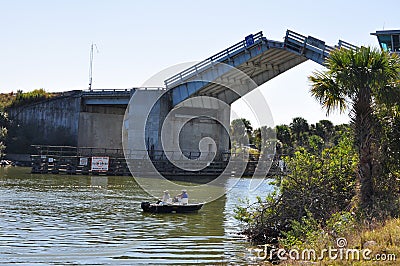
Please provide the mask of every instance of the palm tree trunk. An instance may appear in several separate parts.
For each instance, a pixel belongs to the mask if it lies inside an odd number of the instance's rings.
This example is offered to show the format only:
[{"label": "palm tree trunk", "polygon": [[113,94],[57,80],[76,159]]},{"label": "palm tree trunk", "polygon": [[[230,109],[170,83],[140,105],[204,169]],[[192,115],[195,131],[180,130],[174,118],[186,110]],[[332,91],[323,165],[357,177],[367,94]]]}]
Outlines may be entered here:
[{"label": "palm tree trunk", "polygon": [[355,146],[357,147],[359,155],[359,164],[357,170],[357,177],[360,184],[359,199],[360,197],[360,206],[363,211],[368,211],[372,209],[373,205],[373,197],[374,193],[373,184],[373,159],[371,147],[373,120],[373,116],[371,102],[371,92],[369,88],[364,88],[359,90],[357,100],[355,101],[353,110],[354,112],[353,122],[355,133]]}]

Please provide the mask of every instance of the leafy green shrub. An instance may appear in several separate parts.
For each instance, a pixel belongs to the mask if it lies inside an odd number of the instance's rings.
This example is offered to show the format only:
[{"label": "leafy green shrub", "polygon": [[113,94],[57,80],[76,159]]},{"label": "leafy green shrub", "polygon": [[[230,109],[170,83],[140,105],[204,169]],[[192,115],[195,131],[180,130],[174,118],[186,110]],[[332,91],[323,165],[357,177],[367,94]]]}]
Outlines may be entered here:
[{"label": "leafy green shrub", "polygon": [[384,104],[379,105],[378,111],[376,112],[378,120],[375,129],[376,138],[374,141],[374,160],[375,167],[373,189],[374,187],[374,193],[373,197],[374,203],[374,208],[370,215],[376,219],[383,220],[387,219],[389,217],[399,217],[400,213],[400,199],[399,195],[400,181],[400,143],[400,104],[399,102],[400,88],[398,88],[397,93],[393,93],[392,100],[395,101],[399,101],[396,103]]},{"label": "leafy green shrub", "polygon": [[47,92],[43,89],[35,89],[35,90],[28,92],[25,93],[20,90],[17,93],[15,97],[9,106],[10,107],[16,107],[24,105],[42,101],[52,97],[52,94]]},{"label": "leafy green shrub", "polygon": [[0,158],[1,160],[4,156],[5,155],[4,152],[6,148],[5,144],[6,136],[7,138],[8,129],[7,129],[9,124],[8,117],[6,113],[4,111],[0,110]]},{"label": "leafy green shrub", "polygon": [[290,249],[295,247],[300,248],[304,248],[308,245],[314,243],[319,237],[322,233],[322,230],[317,220],[313,217],[311,213],[308,212],[306,216],[301,219],[301,221],[293,220],[291,224],[291,229],[286,232],[282,232],[283,237],[280,239],[279,243],[285,248]]},{"label": "leafy green shrub", "polygon": [[347,233],[353,232],[356,228],[356,218],[354,213],[342,211],[343,212],[338,212],[333,214],[330,219],[326,222],[326,227],[324,228],[325,232],[334,239],[336,239],[343,236],[349,234]]},{"label": "leafy green shrub", "polygon": [[11,105],[15,98],[15,94],[13,93],[0,93],[0,110],[4,110],[8,108],[7,107]]},{"label": "leafy green shrub", "polygon": [[[289,232],[294,229],[296,239],[302,241],[298,233],[311,230],[310,224],[319,224],[323,229],[334,213],[351,207],[351,201],[355,193],[355,170],[358,159],[351,145],[352,141],[348,136],[344,135],[337,146],[326,148],[319,154],[300,148],[292,158],[285,158],[289,171],[289,175],[275,179],[276,190],[262,201],[261,197],[255,204],[236,208],[236,218],[243,222],[245,226],[243,233],[248,236],[251,241],[259,243],[277,244],[279,238],[284,236],[284,232]],[[309,219],[312,223],[307,225]],[[304,240],[308,237],[306,233]],[[301,229],[303,225],[307,226]]]}]

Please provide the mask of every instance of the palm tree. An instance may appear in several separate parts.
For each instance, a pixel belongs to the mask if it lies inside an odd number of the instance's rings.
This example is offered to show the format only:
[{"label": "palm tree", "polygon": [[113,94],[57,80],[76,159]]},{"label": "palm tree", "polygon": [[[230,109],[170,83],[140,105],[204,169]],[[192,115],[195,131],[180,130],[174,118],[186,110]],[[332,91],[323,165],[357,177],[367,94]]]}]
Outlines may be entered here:
[{"label": "palm tree", "polygon": [[340,113],[350,108],[350,117],[354,132],[354,143],[359,155],[359,161],[357,171],[357,176],[360,187],[359,196],[361,209],[366,211],[371,210],[374,204],[374,180],[373,176],[374,168],[372,144],[373,138],[373,130],[376,123],[374,112],[375,104],[385,101],[393,90],[399,83],[400,62],[399,57],[394,54],[392,55],[374,48],[366,47],[362,47],[357,50],[349,50],[343,49],[332,51],[326,62],[327,70],[314,72],[309,78],[312,84],[311,89],[311,93],[320,103],[326,110],[328,115],[333,109],[339,109]]},{"label": "palm tree", "polygon": [[309,130],[309,126],[308,121],[301,117],[295,117],[290,124],[290,128],[292,133],[296,136],[296,140],[298,145],[303,146],[304,134],[308,132]]},{"label": "palm tree", "polygon": [[248,144],[252,142],[251,137],[253,129],[251,125],[250,121],[244,118],[239,118],[241,119],[236,119],[231,122],[231,129],[230,127],[232,141],[236,142],[236,143],[241,146],[244,144]]},{"label": "palm tree", "polygon": [[315,134],[319,136],[324,139],[325,143],[326,142],[330,139],[331,135],[334,131],[334,126],[332,122],[328,120],[321,120],[315,124]]},{"label": "palm tree", "polygon": [[276,127],[276,131],[277,139],[287,146],[292,146],[292,137],[290,128],[286,125],[277,125]]}]

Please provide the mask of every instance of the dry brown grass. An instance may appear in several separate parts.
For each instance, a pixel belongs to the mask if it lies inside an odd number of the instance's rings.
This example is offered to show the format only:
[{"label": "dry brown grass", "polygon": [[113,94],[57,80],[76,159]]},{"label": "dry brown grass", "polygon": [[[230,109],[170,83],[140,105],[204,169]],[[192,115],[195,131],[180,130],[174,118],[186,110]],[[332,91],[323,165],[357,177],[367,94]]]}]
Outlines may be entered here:
[{"label": "dry brown grass", "polygon": [[[376,223],[368,226],[364,226],[345,235],[343,237],[347,239],[347,249],[358,249],[367,248],[372,251],[370,257],[374,259],[367,261],[365,260],[330,260],[327,258],[322,261],[295,261],[291,260],[283,261],[278,265],[292,265],[296,266],[303,265],[320,265],[324,266],[333,265],[359,265],[363,266],[368,265],[400,265],[400,219],[392,219],[382,223]],[[376,254],[380,254],[378,256],[396,256],[394,261],[393,257],[389,260],[384,261],[375,259]],[[320,254],[322,249],[326,248],[326,245],[318,247],[314,247],[317,255]],[[335,243],[331,243],[332,248],[336,247]],[[368,247],[365,246],[368,240],[370,244]],[[265,262],[263,265],[272,265],[272,264]],[[327,243],[321,240],[320,243]]]}]

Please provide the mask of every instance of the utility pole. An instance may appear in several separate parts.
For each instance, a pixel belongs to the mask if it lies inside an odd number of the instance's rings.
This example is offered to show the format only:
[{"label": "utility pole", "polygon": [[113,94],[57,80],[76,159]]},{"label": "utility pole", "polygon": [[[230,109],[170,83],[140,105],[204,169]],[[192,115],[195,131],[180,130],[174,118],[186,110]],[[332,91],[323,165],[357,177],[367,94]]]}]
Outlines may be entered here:
[{"label": "utility pole", "polygon": [[98,53],[97,45],[92,43],[91,45],[90,54],[90,58],[89,75],[89,91],[93,90],[92,89],[92,80],[93,64],[93,51],[95,46]]}]

